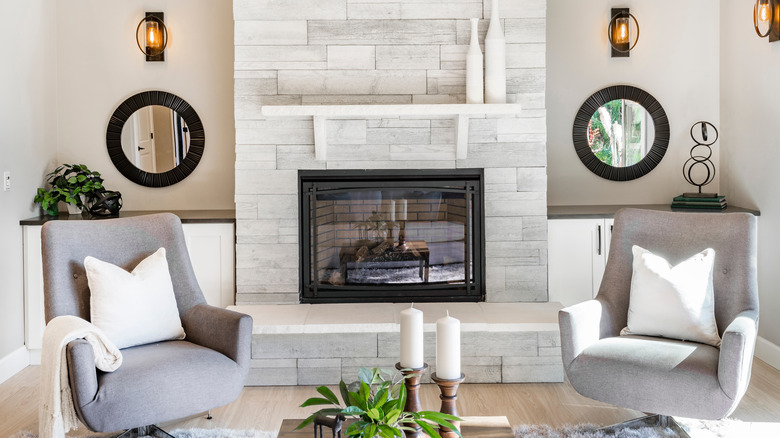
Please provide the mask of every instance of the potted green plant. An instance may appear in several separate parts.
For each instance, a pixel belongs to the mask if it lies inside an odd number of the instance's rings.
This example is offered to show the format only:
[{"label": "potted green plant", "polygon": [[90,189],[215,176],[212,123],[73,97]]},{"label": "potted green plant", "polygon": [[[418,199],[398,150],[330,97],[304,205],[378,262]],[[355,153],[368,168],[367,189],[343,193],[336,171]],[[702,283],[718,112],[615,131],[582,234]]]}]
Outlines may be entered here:
[{"label": "potted green plant", "polygon": [[436,427],[443,426],[456,432],[458,436],[462,436],[452,421],[462,421],[458,417],[434,411],[404,412],[406,400],[406,388],[401,377],[397,380],[385,378],[393,373],[377,368],[360,368],[358,381],[347,386],[343,380],[338,385],[344,405],[343,407],[334,393],[325,386],[316,387],[317,392],[323,397],[311,397],[300,406],[329,405],[333,407],[320,409],[304,420],[296,429],[300,429],[312,423],[317,415],[336,415],[340,414],[357,419],[345,431],[346,436],[365,438],[381,437],[386,438],[404,438],[404,431],[413,430],[413,425],[418,425],[430,438],[441,438]]},{"label": "potted green plant", "polygon": [[63,200],[67,205],[71,214],[80,214],[87,200],[94,197],[103,190],[103,179],[99,172],[91,171],[85,164],[63,164],[47,175],[47,182],[51,187],[50,189],[38,188],[37,194],[34,199],[34,203],[40,203],[44,212],[49,215],[58,216],[58,203]]}]

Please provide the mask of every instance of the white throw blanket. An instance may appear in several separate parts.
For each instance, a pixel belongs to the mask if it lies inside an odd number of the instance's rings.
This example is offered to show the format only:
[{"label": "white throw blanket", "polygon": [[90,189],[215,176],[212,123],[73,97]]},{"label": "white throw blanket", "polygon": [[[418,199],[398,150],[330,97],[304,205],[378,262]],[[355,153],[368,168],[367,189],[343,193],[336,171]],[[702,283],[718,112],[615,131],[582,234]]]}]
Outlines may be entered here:
[{"label": "white throw blanket", "polygon": [[67,432],[78,427],[78,420],[73,402],[66,360],[66,347],[69,342],[83,337],[92,347],[96,367],[103,371],[110,372],[115,370],[122,364],[122,356],[120,351],[105,335],[101,330],[89,322],[76,316],[62,316],[52,319],[45,328],[42,350],[41,385],[39,415],[39,438],[64,438]]}]

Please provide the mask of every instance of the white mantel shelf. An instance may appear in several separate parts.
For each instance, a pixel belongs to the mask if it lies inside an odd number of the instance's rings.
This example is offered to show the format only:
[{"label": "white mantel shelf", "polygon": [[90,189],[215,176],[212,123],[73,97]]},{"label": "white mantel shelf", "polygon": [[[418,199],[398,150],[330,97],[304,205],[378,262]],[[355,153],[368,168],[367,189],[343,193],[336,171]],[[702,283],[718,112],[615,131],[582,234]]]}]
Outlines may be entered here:
[{"label": "white mantel shelf", "polygon": [[521,113],[521,104],[418,104],[398,105],[267,105],[262,107],[262,115],[269,118],[278,117],[313,117],[314,128],[315,154],[316,159],[323,161],[327,159],[327,138],[326,123],[327,119],[360,118],[370,118],[388,116],[449,116],[454,118],[456,122],[456,159],[467,159],[468,143],[469,120],[472,116],[495,115],[516,115]]}]

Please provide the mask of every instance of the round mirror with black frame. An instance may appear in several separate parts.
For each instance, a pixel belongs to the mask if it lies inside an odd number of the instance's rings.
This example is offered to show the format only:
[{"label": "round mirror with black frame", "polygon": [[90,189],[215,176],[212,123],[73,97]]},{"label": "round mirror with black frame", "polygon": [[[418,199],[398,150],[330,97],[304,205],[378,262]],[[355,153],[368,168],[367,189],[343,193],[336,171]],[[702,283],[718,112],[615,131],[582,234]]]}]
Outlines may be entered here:
[{"label": "round mirror with black frame", "polygon": [[196,111],[183,99],[171,93],[160,91],[145,91],[132,96],[120,104],[110,118],[107,129],[106,140],[109,156],[120,173],[137,184],[149,187],[165,187],[179,182],[192,173],[198,164],[204,152],[205,134],[202,123]]},{"label": "round mirror with black frame", "polygon": [[666,152],[669,143],[670,129],[668,118],[661,104],[651,95],[645,91],[635,87],[626,85],[609,86],[596,92],[585,101],[577,113],[573,126],[573,140],[576,153],[584,165],[594,173],[603,178],[615,181],[627,181],[639,178],[647,174],[658,165]]}]

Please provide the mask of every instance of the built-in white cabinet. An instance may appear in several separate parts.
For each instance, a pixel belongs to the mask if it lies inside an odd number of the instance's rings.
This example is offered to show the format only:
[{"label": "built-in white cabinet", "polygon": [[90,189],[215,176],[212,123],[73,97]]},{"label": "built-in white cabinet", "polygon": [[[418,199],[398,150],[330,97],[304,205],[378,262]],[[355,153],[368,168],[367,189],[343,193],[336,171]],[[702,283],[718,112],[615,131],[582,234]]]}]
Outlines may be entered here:
[{"label": "built-in white cabinet", "polygon": [[591,299],[597,294],[602,278],[607,259],[613,224],[613,218],[585,219],[549,219],[548,224],[548,280],[549,300],[561,302],[565,307]]},{"label": "built-in white cabinet", "polygon": [[[183,223],[183,229],[187,246],[196,277],[207,301],[210,305],[225,307],[235,304],[235,229],[233,223]],[[41,225],[24,225],[23,229],[24,249],[25,326],[25,341],[34,363],[39,363],[43,332],[45,324],[43,297],[43,282],[41,248]]]}]

